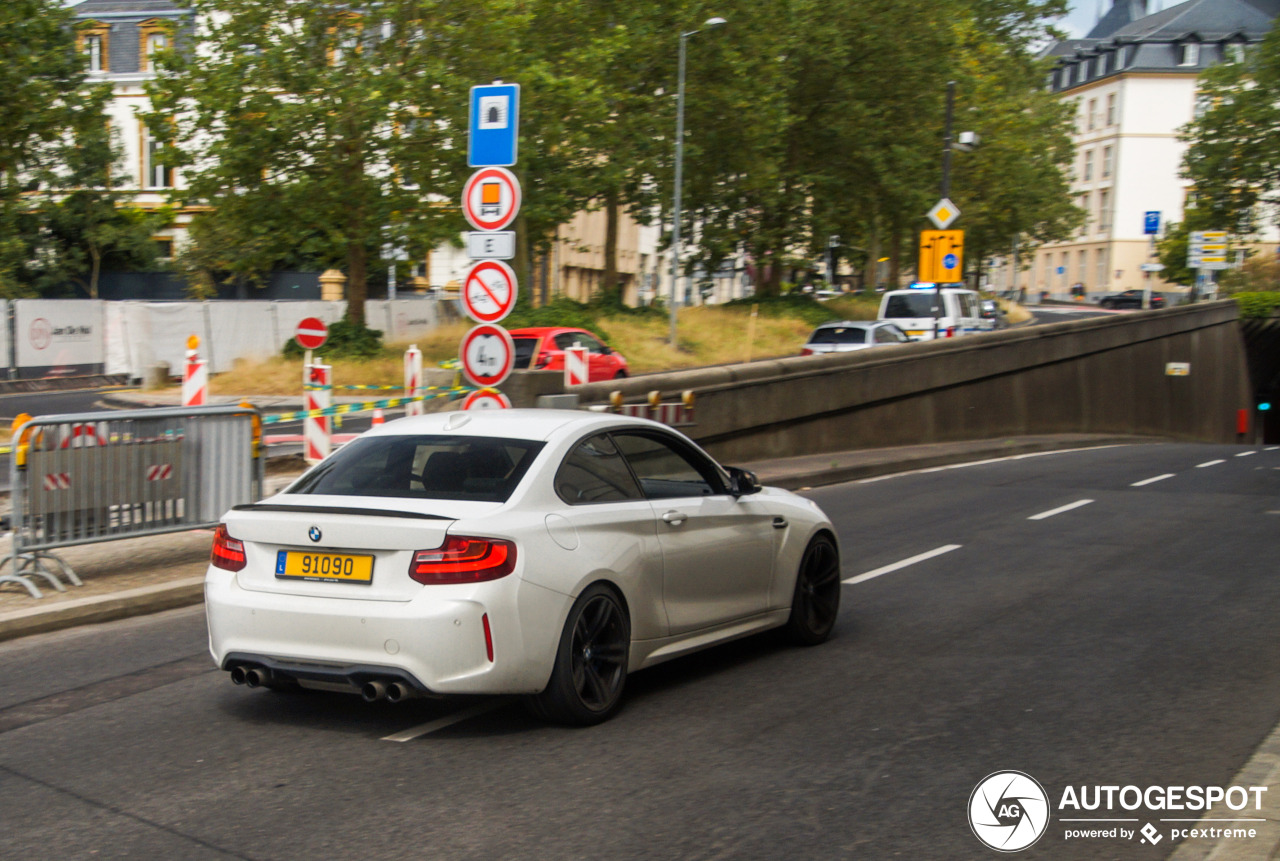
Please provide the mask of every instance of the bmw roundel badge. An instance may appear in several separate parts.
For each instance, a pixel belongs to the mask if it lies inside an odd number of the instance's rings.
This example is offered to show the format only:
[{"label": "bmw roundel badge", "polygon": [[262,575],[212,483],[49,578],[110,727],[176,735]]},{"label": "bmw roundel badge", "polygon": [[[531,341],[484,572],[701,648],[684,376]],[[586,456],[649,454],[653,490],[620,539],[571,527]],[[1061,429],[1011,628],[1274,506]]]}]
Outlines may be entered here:
[{"label": "bmw roundel badge", "polygon": [[322,536],[321,530],[315,526],[311,526],[308,532],[308,536],[312,542],[318,542],[321,540]]}]

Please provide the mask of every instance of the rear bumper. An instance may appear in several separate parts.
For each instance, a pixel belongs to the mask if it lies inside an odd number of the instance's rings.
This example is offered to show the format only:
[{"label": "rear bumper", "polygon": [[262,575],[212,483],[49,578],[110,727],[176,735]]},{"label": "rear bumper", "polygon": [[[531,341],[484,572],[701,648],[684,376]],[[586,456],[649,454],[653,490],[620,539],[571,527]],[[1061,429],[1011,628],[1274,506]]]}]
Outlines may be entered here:
[{"label": "rear bumper", "polygon": [[422,694],[532,693],[542,690],[549,677],[560,630],[572,599],[514,577],[463,588],[425,586],[420,596],[406,602],[316,597],[250,591],[239,587],[235,574],[211,567],[204,587],[212,657],[224,671],[236,665],[264,667],[287,679],[351,685],[353,691],[372,679],[400,679]]}]

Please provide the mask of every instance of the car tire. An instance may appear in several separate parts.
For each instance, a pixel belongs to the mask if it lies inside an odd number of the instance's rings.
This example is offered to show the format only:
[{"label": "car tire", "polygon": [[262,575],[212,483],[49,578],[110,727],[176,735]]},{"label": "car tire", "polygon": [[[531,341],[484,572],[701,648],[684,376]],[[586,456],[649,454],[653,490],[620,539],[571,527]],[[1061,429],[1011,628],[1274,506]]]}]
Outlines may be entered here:
[{"label": "car tire", "polygon": [[629,376],[625,370],[619,370],[615,375],[613,379],[618,380],[627,378]]},{"label": "car tire", "polygon": [[824,535],[819,535],[810,541],[802,557],[797,573],[790,614],[785,628],[788,638],[794,643],[807,646],[818,645],[829,638],[838,614],[841,588],[840,567],[838,551],[832,539]]},{"label": "car tire", "polygon": [[630,621],[626,610],[617,593],[607,585],[596,583],[583,591],[571,608],[562,633],[549,683],[543,692],[527,698],[526,705],[533,714],[543,720],[575,726],[586,726],[599,723],[611,717],[620,706],[627,673],[630,642]]},{"label": "car tire", "polygon": [[1099,302],[1100,307],[1107,309],[1114,309],[1115,305],[1114,301],[1104,299]]}]

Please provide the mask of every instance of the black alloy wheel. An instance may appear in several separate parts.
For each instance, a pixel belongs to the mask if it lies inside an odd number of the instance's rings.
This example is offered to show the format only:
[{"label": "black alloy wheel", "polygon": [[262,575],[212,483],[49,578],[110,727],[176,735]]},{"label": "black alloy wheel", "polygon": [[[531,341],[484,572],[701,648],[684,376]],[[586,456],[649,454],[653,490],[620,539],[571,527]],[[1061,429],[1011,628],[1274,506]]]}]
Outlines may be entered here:
[{"label": "black alloy wheel", "polygon": [[585,726],[601,722],[613,714],[620,705],[627,672],[630,643],[630,620],[616,593],[604,584],[594,584],[581,594],[571,609],[562,635],[550,680],[546,689],[528,700],[531,711],[540,718],[573,725]]},{"label": "black alloy wheel", "polygon": [[834,543],[829,537],[819,535],[811,541],[805,551],[798,569],[790,616],[786,628],[789,637],[796,643],[802,645],[817,645],[828,639],[838,616],[841,589],[839,553]]}]

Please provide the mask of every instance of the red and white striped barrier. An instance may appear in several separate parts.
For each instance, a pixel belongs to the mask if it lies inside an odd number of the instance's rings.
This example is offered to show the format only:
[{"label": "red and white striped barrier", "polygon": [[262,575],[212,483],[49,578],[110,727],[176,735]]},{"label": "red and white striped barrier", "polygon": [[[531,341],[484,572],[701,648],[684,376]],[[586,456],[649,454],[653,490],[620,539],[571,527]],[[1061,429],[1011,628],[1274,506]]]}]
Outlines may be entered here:
[{"label": "red and white striped barrier", "polygon": [[415,345],[411,345],[406,351],[404,357],[404,398],[411,399],[405,406],[405,416],[415,416],[424,414],[425,410],[424,402],[420,400],[411,400],[422,396],[423,383],[422,360],[422,353]]},{"label": "red and white striped barrier", "polygon": [[182,387],[182,406],[202,406],[207,403],[208,389],[208,375],[207,362],[198,358],[197,351],[200,339],[195,335],[191,335],[188,340]]},{"label": "red and white striped barrier", "polygon": [[173,476],[172,464],[166,463],[148,466],[146,472],[146,480],[150,482],[168,480]]},{"label": "red and white striped barrier", "polygon": [[[304,419],[304,457],[310,463],[318,463],[330,454],[332,447],[330,416],[309,416]],[[331,365],[313,364],[306,367],[305,410],[309,411],[326,409],[332,404]]]},{"label": "red and white striped barrier", "polygon": [[588,382],[588,362],[589,352],[587,348],[575,345],[564,350],[564,364],[565,378],[564,383],[566,387],[570,387],[584,384]]},{"label": "red and white striped barrier", "polygon": [[70,488],[70,477],[68,473],[45,474],[43,481],[43,487],[45,491],[65,490]]}]

